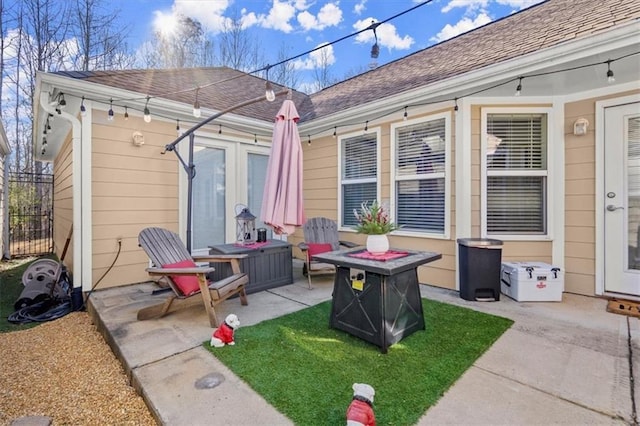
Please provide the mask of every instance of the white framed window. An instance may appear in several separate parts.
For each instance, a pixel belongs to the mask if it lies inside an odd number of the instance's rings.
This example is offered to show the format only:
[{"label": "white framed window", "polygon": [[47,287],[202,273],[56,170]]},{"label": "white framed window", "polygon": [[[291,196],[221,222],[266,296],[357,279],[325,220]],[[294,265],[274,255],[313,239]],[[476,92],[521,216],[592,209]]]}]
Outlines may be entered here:
[{"label": "white framed window", "polygon": [[420,234],[438,237],[448,238],[450,194],[450,126],[451,118],[450,113],[442,113],[391,125],[391,155],[392,161],[391,172],[394,221],[403,227],[397,233]]},{"label": "white framed window", "polygon": [[547,238],[549,234],[549,190],[551,186],[549,170],[549,153],[551,121],[551,108],[483,108],[482,112],[481,153],[482,195],[482,235],[506,239],[534,239]]},{"label": "white framed window", "polygon": [[353,213],[354,209],[359,209],[362,203],[366,201],[371,202],[379,199],[380,151],[379,141],[380,137],[380,128],[370,130],[364,133],[360,132],[339,137],[338,144],[339,186],[339,204],[338,208],[339,218],[339,227],[348,229],[356,226],[356,219]]}]

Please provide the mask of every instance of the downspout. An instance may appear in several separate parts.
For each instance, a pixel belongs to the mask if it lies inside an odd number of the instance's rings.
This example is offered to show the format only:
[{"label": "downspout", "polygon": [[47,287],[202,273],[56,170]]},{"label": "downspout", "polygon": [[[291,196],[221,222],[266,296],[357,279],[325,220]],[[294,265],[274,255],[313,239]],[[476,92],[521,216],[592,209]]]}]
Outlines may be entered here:
[{"label": "downspout", "polygon": [[[73,198],[72,202],[73,254],[73,280],[74,288],[81,287],[83,282],[88,282],[90,287],[91,277],[86,281],[84,266],[83,227],[82,199],[79,194],[83,194],[82,165],[82,143],[81,134],[82,126],[80,121],[74,116],[62,110],[58,113],[53,106],[50,105],[50,97],[48,92],[43,90],[40,94],[40,105],[44,111],[53,115],[57,118],[61,118],[70,122],[72,126],[72,172]],[[88,253],[91,254],[90,244],[88,244]],[[86,185],[91,184],[88,181]]]}]

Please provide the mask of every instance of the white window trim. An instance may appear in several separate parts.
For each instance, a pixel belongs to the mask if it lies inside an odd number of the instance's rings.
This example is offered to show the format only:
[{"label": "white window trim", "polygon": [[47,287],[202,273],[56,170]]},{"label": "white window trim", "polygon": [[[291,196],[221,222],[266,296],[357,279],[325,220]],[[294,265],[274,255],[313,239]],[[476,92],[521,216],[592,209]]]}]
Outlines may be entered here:
[{"label": "white window trim", "polygon": [[[343,209],[342,202],[342,150],[343,140],[367,134],[375,133],[376,141],[376,196],[377,200],[384,202],[381,198],[381,128],[379,127],[369,128],[366,132],[360,131],[354,132],[338,136],[337,151],[338,164],[337,195],[337,222],[339,231],[352,232],[357,232],[349,227],[342,226]],[[365,180],[351,180],[352,183],[356,183],[371,182],[370,178]]]},{"label": "white window trim", "polygon": [[390,188],[391,200],[390,205],[392,221],[396,222],[396,180],[412,179],[416,176],[397,177],[395,166],[397,157],[396,142],[396,130],[404,127],[445,118],[445,164],[443,173],[445,180],[445,191],[444,200],[445,204],[444,227],[444,234],[403,230],[401,229],[393,232],[394,235],[448,240],[450,238],[451,220],[451,131],[451,112],[443,112],[418,118],[391,124],[390,136],[391,138]]},{"label": "white window trim", "polygon": [[[487,108],[481,108],[481,133],[480,137],[481,141],[480,153],[481,163],[481,174],[480,178],[481,182],[481,234],[484,239],[488,237],[507,241],[548,241],[552,239],[554,203],[554,168],[552,158],[555,131],[554,114],[554,109],[551,107],[489,107]],[[547,180],[545,199],[546,199],[546,234],[534,235],[521,235],[511,234],[507,235],[497,234],[488,235],[487,230],[487,217],[486,213],[487,205],[487,159],[485,154],[487,147],[487,116],[490,114],[534,114],[537,113],[546,114],[547,118],[547,141],[546,150],[547,168],[546,172]],[[537,174],[534,172],[527,172],[522,175],[532,175]],[[516,175],[519,173],[511,171],[508,175]],[[544,175],[544,172],[540,172],[539,175]]]}]

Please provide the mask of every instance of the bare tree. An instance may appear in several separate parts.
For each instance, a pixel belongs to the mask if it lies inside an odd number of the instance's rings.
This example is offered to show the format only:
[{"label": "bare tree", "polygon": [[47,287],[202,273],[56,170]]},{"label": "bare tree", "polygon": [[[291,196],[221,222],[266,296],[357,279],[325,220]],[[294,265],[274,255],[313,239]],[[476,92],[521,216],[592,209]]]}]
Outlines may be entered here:
[{"label": "bare tree", "polygon": [[324,48],[317,51],[318,55],[316,57],[316,65],[314,69],[313,68],[314,80],[313,85],[314,91],[319,91],[331,85],[336,83],[338,80],[331,75],[330,70],[330,61],[329,52]]},{"label": "bare tree", "polygon": [[72,33],[75,38],[75,45],[69,43],[67,52],[72,62],[73,69],[86,71],[96,69],[117,69],[122,68],[132,62],[131,56],[126,55],[126,38],[130,29],[120,24],[120,10],[108,11],[103,9],[104,2],[97,0],[76,0],[74,9],[70,15],[72,24]]},{"label": "bare tree", "polygon": [[181,68],[208,65],[213,61],[213,43],[205,37],[205,33],[200,22],[192,18],[180,15],[176,26],[172,29],[161,28],[155,32],[151,41],[145,43],[142,49],[142,61],[146,66],[154,68]]},{"label": "bare tree", "polygon": [[290,56],[290,48],[283,41],[277,54],[277,62],[280,65],[276,65],[271,68],[269,78],[273,81],[284,86],[294,88],[299,84],[299,75],[294,65],[293,61],[286,61]]},{"label": "bare tree", "polygon": [[232,15],[225,23],[222,31],[219,35],[220,64],[237,70],[247,71],[251,71],[261,67],[264,62],[261,52],[259,41],[251,37],[251,35],[243,24],[240,16],[236,10]]}]

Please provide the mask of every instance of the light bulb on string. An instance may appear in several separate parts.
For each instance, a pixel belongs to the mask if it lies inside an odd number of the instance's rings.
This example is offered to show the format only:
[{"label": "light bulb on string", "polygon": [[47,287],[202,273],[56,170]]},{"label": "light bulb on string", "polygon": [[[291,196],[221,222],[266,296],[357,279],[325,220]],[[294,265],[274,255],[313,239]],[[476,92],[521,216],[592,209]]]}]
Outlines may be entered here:
[{"label": "light bulb on string", "polygon": [[219,126],[218,134],[222,134],[222,126],[220,123]]},{"label": "light bulb on string", "polygon": [[60,109],[64,109],[66,106],[66,101],[63,93],[60,93],[60,99],[58,105]]},{"label": "light bulb on string", "polygon": [[114,112],[112,106],[112,100],[110,100],[110,107],[108,111],[108,121],[113,121],[114,119]]},{"label": "light bulb on string", "polygon": [[519,77],[519,82],[516,89],[515,96],[519,96],[521,95],[522,87],[522,83],[523,77]]},{"label": "light bulb on string", "polygon": [[333,135],[332,135],[335,140],[337,133],[337,127],[334,127]]},{"label": "light bulb on string", "polygon": [[144,120],[146,123],[150,123],[151,121],[151,117],[150,112],[148,106],[149,101],[150,97],[147,97],[145,106],[143,114],[144,114]]},{"label": "light bulb on string", "polygon": [[311,139],[309,134],[308,137],[308,145],[311,145]]},{"label": "light bulb on string", "polygon": [[269,72],[270,66],[266,66],[266,74],[265,93],[265,97],[268,102],[273,102],[275,99],[275,93],[272,86],[271,82],[269,80]]},{"label": "light bulb on string", "polygon": [[84,104],[85,97],[83,96],[81,101],[80,112],[81,116],[84,117],[86,116],[86,108]]},{"label": "light bulb on string", "polygon": [[458,99],[457,96],[454,100],[455,104],[454,107],[454,111],[457,112],[459,108],[458,105]]},{"label": "light bulb on string", "polygon": [[254,134],[254,142],[256,145],[258,141],[257,140],[257,136],[258,135]]},{"label": "light bulb on string", "polygon": [[608,67],[607,74],[606,73],[607,78],[607,82],[610,84],[614,82],[615,82],[614,72],[611,69],[611,64],[612,60],[607,60],[606,62]]},{"label": "light bulb on string", "polygon": [[200,118],[201,116],[201,111],[200,104],[198,98],[199,90],[199,86],[197,89],[196,87],[195,100],[193,107],[193,116],[196,118]]},{"label": "light bulb on string", "polygon": [[403,121],[406,121],[408,118],[407,106],[404,107]]},{"label": "light bulb on string", "polygon": [[365,124],[364,131],[365,132],[369,131],[368,130],[368,119]]},{"label": "light bulb on string", "polygon": [[129,118],[128,110],[127,106],[125,106],[124,119],[126,122]]},{"label": "light bulb on string", "polygon": [[178,118],[176,121],[176,132],[179,137],[181,133],[180,128],[180,121]]}]

